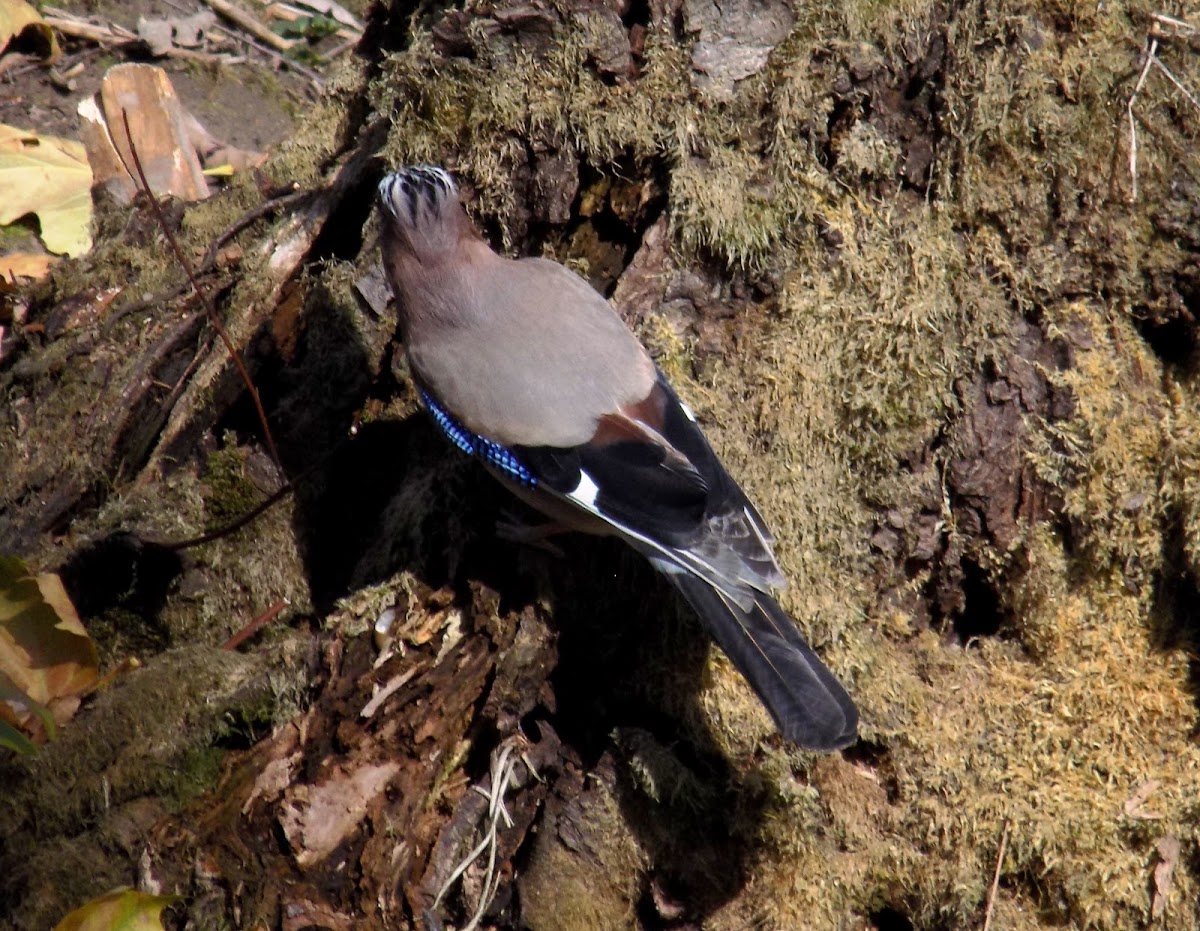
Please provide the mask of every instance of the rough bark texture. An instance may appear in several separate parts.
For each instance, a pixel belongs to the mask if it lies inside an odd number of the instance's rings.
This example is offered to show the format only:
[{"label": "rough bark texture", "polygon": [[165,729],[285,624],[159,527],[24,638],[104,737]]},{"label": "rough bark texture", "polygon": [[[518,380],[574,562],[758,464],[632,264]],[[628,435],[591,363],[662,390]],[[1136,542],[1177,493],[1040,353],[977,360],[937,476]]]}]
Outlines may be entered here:
[{"label": "rough bark texture", "polygon": [[[0,899],[6,924],[38,930],[114,884],[155,885],[184,897],[169,919],[180,928],[462,928],[485,898],[484,925],[509,928],[970,928],[1070,928],[1200,927],[1196,584],[1200,571],[1200,398],[1196,383],[1200,111],[1155,69],[1136,100],[1138,192],[1132,197],[1126,113],[1153,9],[977,3],[602,2],[498,2],[377,9],[365,40],[303,132],[216,198],[167,211],[263,396],[280,454],[272,463],[246,390],[143,205],[103,214],[95,252],[32,293],[24,330],[0,359],[0,548],[62,575],[108,664],[137,653],[146,665],[99,696],[35,759],[0,760]],[[791,587],[783,600],[863,708],[862,740],[844,754],[818,759],[782,745],[752,695],[647,567],[609,542],[565,541],[563,555],[512,547],[492,535],[509,502],[475,464],[460,460],[418,416],[378,278],[372,188],[383,163],[445,163],[458,173],[474,216],[498,247],[570,261],[609,294],[686,397],[775,530]],[[294,491],[247,526],[184,549],[175,544],[230,523],[287,478]],[[239,656],[213,648],[283,597],[290,607]],[[1187,35],[1169,35],[1157,47],[1172,72],[1195,86],[1200,60]],[[997,892],[989,892],[1001,835],[1008,836]]]}]

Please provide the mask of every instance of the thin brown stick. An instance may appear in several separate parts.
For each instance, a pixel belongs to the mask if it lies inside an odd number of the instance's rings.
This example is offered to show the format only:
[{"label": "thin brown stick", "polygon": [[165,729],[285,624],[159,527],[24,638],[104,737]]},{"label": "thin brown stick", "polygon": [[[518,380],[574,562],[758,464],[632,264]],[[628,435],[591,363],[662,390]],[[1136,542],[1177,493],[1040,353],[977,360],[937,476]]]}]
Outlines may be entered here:
[{"label": "thin brown stick", "polygon": [[[271,199],[246,212],[213,240],[195,271],[197,277],[204,275],[214,267],[221,248],[245,229],[261,218],[310,196],[312,192],[304,190],[291,192]],[[105,332],[110,331],[121,319],[149,308],[163,305],[175,299],[190,287],[189,282],[185,281],[123,306],[109,314],[104,321],[103,327]]]},{"label": "thin brown stick", "polygon": [[[195,537],[179,541],[150,541],[166,550],[177,551],[196,547],[221,538],[235,532],[251,522],[292,491],[294,487],[293,482],[288,482],[254,507],[223,526]],[[298,477],[297,481],[305,477],[314,468],[311,466]]]},{"label": "thin brown stick", "polygon": [[287,475],[272,435],[259,393],[233,342],[206,293],[202,290],[191,265],[171,230],[156,196],[149,184],[132,138],[127,110],[122,107],[122,116],[126,137],[130,143],[130,149],[142,188],[148,196],[153,212],[168,242],[204,309],[212,326],[224,344],[252,398],[271,457],[282,475]]},{"label": "thin brown stick", "polygon": [[350,438],[344,438],[306,467],[293,479],[287,482],[257,505],[228,523],[216,529],[195,537],[179,541],[169,541],[149,540],[145,541],[171,551],[178,551],[195,547],[221,538],[237,531],[251,522],[292,491],[340,450]]},{"label": "thin brown stick", "polygon": [[221,646],[222,650],[232,652],[267,624],[278,616],[290,603],[289,599],[283,598],[278,600],[231,637]]},{"label": "thin brown stick", "polygon": [[994,874],[987,898],[986,907],[982,931],[989,931],[992,916],[1004,859],[1010,826],[1009,821],[1006,820],[1003,829],[998,852]]},{"label": "thin brown stick", "polygon": [[310,196],[311,191],[303,190],[288,193],[264,202],[241,216],[234,223],[215,238],[201,261],[200,268],[203,273],[214,265],[221,247],[243,230],[262,217]]},{"label": "thin brown stick", "polygon": [[331,62],[347,51],[355,47],[361,40],[361,36],[348,39],[320,55],[321,62]]},{"label": "thin brown stick", "polygon": [[[57,67],[61,70],[69,69],[83,64],[85,59],[97,55],[104,50],[101,46],[94,45],[80,50],[59,60]],[[12,80],[27,73],[44,71],[46,67],[44,60],[37,59],[27,64],[18,66],[11,69],[5,69],[1,72]]]},{"label": "thin brown stick", "polygon": [[[106,334],[110,331],[123,319],[129,315],[139,313],[147,308],[163,306],[183,294],[189,287],[189,283],[185,281],[160,291],[150,294],[145,297],[122,306],[106,316],[102,325],[102,331]],[[204,274],[205,269],[201,268],[199,273]]]},{"label": "thin brown stick", "polygon": [[104,45],[118,45],[131,44],[139,41],[137,34],[129,31],[115,24],[105,25],[97,24],[66,15],[43,15],[43,22],[66,36],[82,39]]}]

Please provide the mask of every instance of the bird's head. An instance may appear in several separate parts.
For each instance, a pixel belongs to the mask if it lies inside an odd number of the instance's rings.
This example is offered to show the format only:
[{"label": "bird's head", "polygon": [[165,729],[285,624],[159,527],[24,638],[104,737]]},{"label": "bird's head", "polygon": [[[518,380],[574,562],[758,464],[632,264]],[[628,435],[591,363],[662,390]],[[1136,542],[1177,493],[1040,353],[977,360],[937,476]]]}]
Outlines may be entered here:
[{"label": "bird's head", "polygon": [[423,264],[434,262],[456,248],[464,237],[475,235],[461,203],[457,186],[449,173],[440,167],[428,166],[408,166],[389,173],[378,183],[377,194],[383,220],[385,256],[395,250],[409,254]]}]

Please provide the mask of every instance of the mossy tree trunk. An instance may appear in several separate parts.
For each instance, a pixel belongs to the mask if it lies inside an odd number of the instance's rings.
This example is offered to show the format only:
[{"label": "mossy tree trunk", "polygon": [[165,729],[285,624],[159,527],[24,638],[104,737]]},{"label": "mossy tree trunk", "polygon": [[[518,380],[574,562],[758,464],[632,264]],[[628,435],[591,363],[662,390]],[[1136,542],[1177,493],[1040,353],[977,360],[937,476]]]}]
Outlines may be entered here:
[{"label": "mossy tree trunk", "polygon": [[[1200,66],[1183,30],[1167,36],[1150,9],[996,4],[576,3],[377,9],[366,39],[312,119],[259,170],[205,203],[167,208],[172,233],[201,261],[200,280],[253,374],[280,456],[273,461],[248,393],[145,205],[103,212],[96,251],[32,293],[23,331],[0,358],[0,547],[62,575],[108,662],[138,654],[146,665],[98,696],[39,757],[2,763],[0,895],[14,927],[43,929],[91,895],[125,882],[180,892],[179,926],[364,928],[466,924],[481,897],[492,901],[485,922],[501,927],[978,927],[989,908],[996,927],[1197,927],[1196,597],[1200,451],[1194,317],[1200,304],[1200,114],[1169,80],[1147,80],[1133,106],[1140,151],[1134,197],[1126,107],[1151,27],[1165,66],[1193,86]],[[562,555],[511,547],[491,532],[510,504],[475,464],[459,459],[419,417],[378,280],[372,189],[384,163],[445,163],[459,174],[476,220],[499,248],[571,261],[613,300],[678,385],[778,534],[791,611],[862,705],[863,739],[846,753],[818,760],[781,744],[751,694],[646,566],[607,541],[564,541]],[[268,609],[279,617],[237,654],[218,647]],[[279,490],[293,489],[252,522],[193,545]],[[1184,849],[1169,885],[1154,882],[1172,838]],[[1000,836],[1007,837],[998,892],[989,892]]]}]

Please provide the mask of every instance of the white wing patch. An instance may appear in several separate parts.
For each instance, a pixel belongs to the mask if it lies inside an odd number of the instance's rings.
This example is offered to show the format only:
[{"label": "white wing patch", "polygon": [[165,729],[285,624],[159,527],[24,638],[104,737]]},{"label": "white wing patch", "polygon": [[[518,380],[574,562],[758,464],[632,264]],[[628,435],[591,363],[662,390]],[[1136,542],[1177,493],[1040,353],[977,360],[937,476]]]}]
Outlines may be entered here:
[{"label": "white wing patch", "polygon": [[657,570],[667,575],[688,574],[690,571],[675,561],[667,559],[657,555],[648,555],[648,560]]},{"label": "white wing patch", "polygon": [[571,491],[567,493],[567,497],[591,513],[599,514],[596,503],[599,491],[598,487],[585,470],[580,470],[580,478],[576,487]]}]

